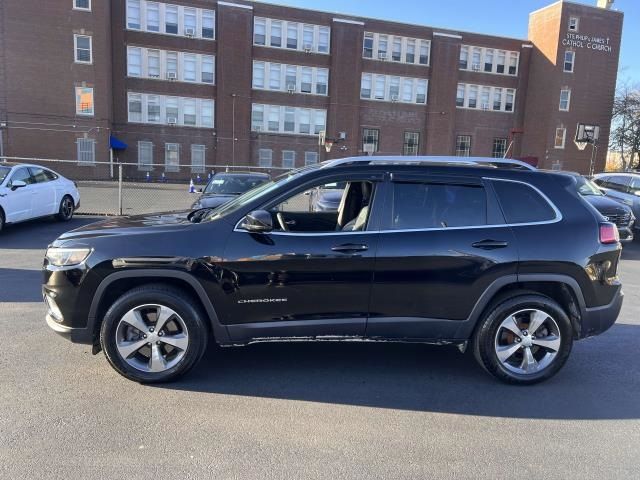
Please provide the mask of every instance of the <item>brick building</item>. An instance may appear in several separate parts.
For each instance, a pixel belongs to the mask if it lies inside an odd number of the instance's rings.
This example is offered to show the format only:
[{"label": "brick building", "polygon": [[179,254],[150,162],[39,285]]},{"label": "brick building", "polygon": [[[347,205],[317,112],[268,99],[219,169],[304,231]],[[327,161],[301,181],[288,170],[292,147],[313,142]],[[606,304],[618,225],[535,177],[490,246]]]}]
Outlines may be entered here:
[{"label": "brick building", "polygon": [[[532,157],[543,167],[588,171],[592,149],[578,150],[573,141],[578,122],[601,126],[596,171],[604,168],[618,64],[623,16],[604,0],[593,6],[561,1],[530,14],[527,40],[385,21],[245,1],[183,0],[3,0],[0,4],[0,147],[6,156],[79,159],[73,175],[88,178],[106,178],[110,167],[95,162],[110,162],[110,137],[127,145],[115,153],[118,160],[137,164],[127,169],[127,176],[151,173],[182,177],[205,170],[204,165],[246,165],[288,167],[372,151],[390,155],[452,155]],[[329,154],[317,144],[320,131],[336,141]]]}]

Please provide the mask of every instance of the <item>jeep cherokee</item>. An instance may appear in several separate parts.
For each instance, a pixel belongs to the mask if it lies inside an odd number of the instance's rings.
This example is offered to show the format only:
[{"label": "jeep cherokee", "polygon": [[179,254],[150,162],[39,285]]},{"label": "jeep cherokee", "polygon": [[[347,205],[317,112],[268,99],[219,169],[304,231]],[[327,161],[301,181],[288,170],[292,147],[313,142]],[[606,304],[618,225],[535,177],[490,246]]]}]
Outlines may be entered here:
[{"label": "jeep cherokee", "polygon": [[[516,160],[443,157],[357,157],[330,161],[289,172],[242,195],[215,210],[187,214],[164,214],[109,219],[61,235],[45,252],[43,293],[47,308],[46,322],[52,329],[76,342],[93,345],[94,354],[102,349],[113,368],[126,377],[139,382],[172,381],[196,365],[211,339],[225,347],[257,342],[291,340],[346,340],[416,342],[457,345],[463,352],[468,346],[484,370],[506,382],[529,385],[557,374],[569,356],[573,341],[604,332],[615,322],[624,299],[617,272],[621,248],[616,227],[604,219],[577,191],[575,175],[538,171]],[[346,185],[337,211],[312,211],[308,194],[316,188],[338,183]]]}]

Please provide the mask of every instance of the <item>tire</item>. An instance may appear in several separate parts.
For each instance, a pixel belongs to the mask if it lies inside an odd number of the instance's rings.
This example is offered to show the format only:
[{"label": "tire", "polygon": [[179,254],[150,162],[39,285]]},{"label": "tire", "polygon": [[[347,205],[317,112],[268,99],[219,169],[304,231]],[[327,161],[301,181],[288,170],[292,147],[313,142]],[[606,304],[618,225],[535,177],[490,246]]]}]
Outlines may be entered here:
[{"label": "tire", "polygon": [[[100,331],[100,343],[107,359],[115,370],[128,379],[142,383],[158,383],[171,381],[185,374],[202,358],[208,343],[208,329],[204,322],[205,316],[191,297],[182,290],[159,284],[139,286],[117,299],[106,313]],[[164,324],[160,331],[156,331],[158,311]]]},{"label": "tire", "polygon": [[[500,301],[490,308],[479,324],[473,339],[473,350],[476,359],[487,372],[502,381],[510,384],[527,385],[534,384],[551,378],[563,367],[571,351],[573,342],[573,329],[569,318],[560,305],[551,298],[542,295],[523,292]],[[533,328],[533,332],[528,331]]]},{"label": "tire", "polygon": [[65,195],[62,199],[56,217],[58,220],[63,222],[70,221],[73,217],[75,209],[74,199],[69,195]]},{"label": "tire", "polygon": [[2,232],[4,228],[5,224],[5,218],[4,213],[1,208],[0,211],[0,232]]}]

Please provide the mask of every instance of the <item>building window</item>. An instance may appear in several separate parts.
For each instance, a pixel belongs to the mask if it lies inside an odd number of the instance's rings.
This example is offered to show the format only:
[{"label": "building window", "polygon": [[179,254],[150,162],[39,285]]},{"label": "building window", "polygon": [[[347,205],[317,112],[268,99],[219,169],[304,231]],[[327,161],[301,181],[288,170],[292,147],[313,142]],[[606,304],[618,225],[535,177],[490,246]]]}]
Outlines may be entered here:
[{"label": "building window", "polygon": [[362,151],[366,153],[373,153],[379,151],[379,129],[364,128],[362,132]]},{"label": "building window", "polygon": [[146,30],[150,32],[156,32],[156,33],[160,31],[160,7],[158,3],[152,2],[146,2]]},{"label": "building window", "polygon": [[127,0],[127,29],[140,30],[141,28],[141,15],[140,0]]},{"label": "building window", "polygon": [[87,138],[78,138],[77,141],[77,159],[79,164],[88,165],[93,165],[95,162],[95,140]]},{"label": "building window", "polygon": [[573,51],[565,51],[564,58],[564,64],[563,68],[564,72],[567,72],[572,73],[574,70],[575,52]]},{"label": "building window", "polygon": [[214,128],[214,101],[209,99],[201,99],[145,94],[128,92],[128,121],[132,123],[142,123],[163,124],[207,128]]},{"label": "building window", "polygon": [[166,80],[213,84],[215,83],[215,56],[150,49],[141,47],[129,46],[127,57],[127,72],[129,76]]},{"label": "building window", "polygon": [[457,88],[456,99],[456,107],[461,108],[481,109],[485,111],[489,110],[513,113],[515,109],[515,99],[516,89],[506,89],[499,87],[493,87],[460,83]]},{"label": "building window", "polygon": [[412,156],[418,155],[419,145],[419,132],[404,132],[403,155]]},{"label": "building window", "polygon": [[361,81],[361,99],[372,99],[372,85],[374,86],[373,95],[374,100],[394,102],[426,104],[427,102],[428,80],[422,79],[403,77],[399,77],[379,74],[363,73]]},{"label": "building window", "polygon": [[180,168],[179,167],[179,149],[180,145],[176,143],[165,143],[165,172],[178,172]]},{"label": "building window", "polygon": [[459,65],[459,69],[480,72],[516,76],[518,72],[519,52],[513,51],[496,50],[491,48],[474,47],[466,45],[462,45],[460,50]]},{"label": "building window", "polygon": [[179,5],[175,5],[144,0],[126,0],[127,6],[127,28],[134,30],[143,30],[148,32],[207,39],[215,39],[215,11]]},{"label": "building window", "polygon": [[507,138],[494,138],[493,142],[492,153],[492,158],[504,158],[506,154],[507,148]]},{"label": "building window", "polygon": [[564,149],[565,147],[566,135],[566,128],[562,127],[558,128],[557,127],[555,133],[554,148],[559,149]]},{"label": "building window", "polygon": [[260,167],[264,167],[268,168],[272,167],[272,159],[273,151],[270,149],[259,149],[259,153],[258,164]]},{"label": "building window", "polygon": [[144,171],[148,171],[153,170],[153,146],[152,142],[144,141],[138,141],[138,169]]},{"label": "building window", "polygon": [[76,114],[79,115],[94,116],[94,92],[93,88],[87,87],[75,87],[76,109]]},{"label": "building window", "polygon": [[312,151],[306,151],[305,154],[305,166],[313,165],[318,163],[318,159],[319,155],[318,152]]},{"label": "building window", "polygon": [[252,104],[251,130],[256,132],[267,131],[274,133],[280,133],[310,135],[315,135],[325,129],[326,121],[326,110],[322,110],[294,107],[276,105]]},{"label": "building window", "polygon": [[74,43],[75,59],[75,63],[92,64],[92,37],[85,35],[74,35]]},{"label": "building window", "polygon": [[570,17],[569,20],[568,26],[568,30],[572,32],[578,32],[579,24],[579,18],[575,17]]},{"label": "building window", "polygon": [[463,157],[469,157],[471,150],[471,136],[467,135],[458,135],[456,139],[456,147],[455,152],[456,156]]},{"label": "building window", "polygon": [[562,89],[560,93],[560,97],[559,108],[560,111],[569,111],[570,107],[570,103],[571,91],[570,89]]},{"label": "building window", "polygon": [[201,174],[205,173],[205,153],[206,149],[205,145],[191,144],[191,172],[194,173]]},{"label": "building window", "polygon": [[282,150],[282,166],[283,168],[292,169],[295,167],[295,151],[288,150],[284,150],[283,152]]},{"label": "building window", "polygon": [[364,36],[363,51],[363,57],[366,58],[373,58],[374,35],[373,33],[365,32]]},{"label": "building window", "polygon": [[91,11],[91,0],[74,0],[73,7],[76,10]]},{"label": "building window", "polygon": [[[328,54],[330,46],[330,28],[325,26],[313,25],[268,18],[254,17],[254,33],[253,37],[254,45],[265,46],[276,48],[284,48],[302,51]],[[286,32],[286,42],[284,38]]]}]

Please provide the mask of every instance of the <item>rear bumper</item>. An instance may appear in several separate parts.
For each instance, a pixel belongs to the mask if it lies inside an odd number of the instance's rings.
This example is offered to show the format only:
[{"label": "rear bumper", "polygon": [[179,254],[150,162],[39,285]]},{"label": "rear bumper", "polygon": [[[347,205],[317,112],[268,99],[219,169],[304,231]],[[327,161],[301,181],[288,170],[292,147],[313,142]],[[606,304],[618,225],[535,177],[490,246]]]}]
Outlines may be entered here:
[{"label": "rear bumper", "polygon": [[582,328],[579,337],[584,338],[600,334],[609,329],[616,321],[620,313],[624,297],[625,296],[620,285],[611,303],[607,305],[585,309],[582,319]]}]

